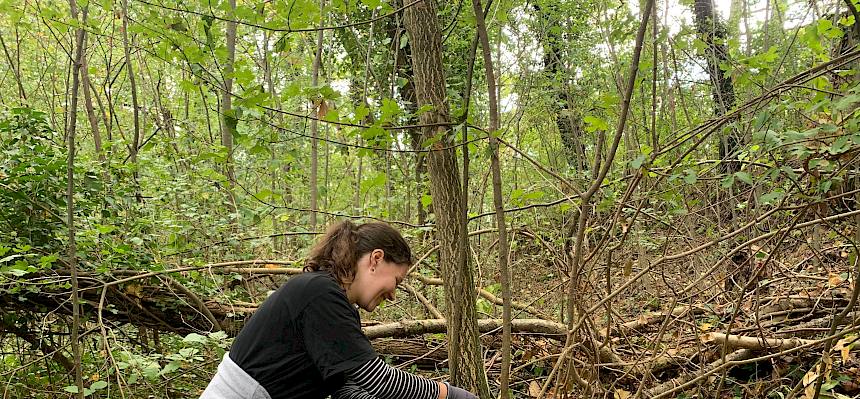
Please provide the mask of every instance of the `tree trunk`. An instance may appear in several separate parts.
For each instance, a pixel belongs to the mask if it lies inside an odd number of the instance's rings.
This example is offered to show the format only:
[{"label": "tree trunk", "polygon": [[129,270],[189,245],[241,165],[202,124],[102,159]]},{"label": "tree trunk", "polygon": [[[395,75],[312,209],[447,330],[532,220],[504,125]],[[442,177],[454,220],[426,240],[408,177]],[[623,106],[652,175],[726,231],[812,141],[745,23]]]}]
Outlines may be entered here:
[{"label": "tree trunk", "polygon": [[446,283],[445,292],[447,310],[449,349],[449,368],[452,382],[456,385],[477,393],[482,398],[486,399],[490,397],[478,339],[477,318],[475,303],[476,296],[473,271],[461,257],[463,229],[458,217],[463,213],[460,180],[455,151],[449,147],[455,142],[449,133],[450,116],[446,93],[446,83],[442,60],[441,36],[438,25],[436,2],[431,0],[415,4],[404,11],[404,25],[409,35],[416,95],[419,107],[430,106],[429,110],[421,114],[422,136],[425,140],[438,137],[427,157],[430,177],[430,188],[436,220],[436,230],[441,247],[440,262]]},{"label": "tree trunk", "polygon": [[[74,375],[75,385],[78,390],[77,397],[83,399],[84,388],[82,379],[81,360],[81,349],[79,339],[80,321],[79,285],[77,267],[76,244],[74,221],[74,197],[75,185],[74,180],[75,142],[79,80],[79,75],[81,68],[83,56],[83,50],[86,34],[84,27],[87,16],[87,7],[83,7],[80,23],[76,31],[76,39],[73,64],[69,126],[67,133],[68,154],[67,165],[67,209],[68,247],[68,262],[71,273],[71,302],[73,317],[70,336],[74,363]],[[76,20],[78,19],[78,12],[76,0],[69,0],[71,16]]]},{"label": "tree trunk", "polygon": [[3,50],[9,64],[10,70],[12,70],[16,82],[21,102],[26,100],[26,96],[22,81],[20,69],[20,64],[14,62],[9,52],[5,42],[3,38],[2,33],[0,33],[0,45],[2,45]]},{"label": "tree trunk", "polygon": [[502,185],[499,156],[499,143],[496,134],[500,129],[497,89],[488,35],[480,0],[472,0],[473,8],[476,17],[477,33],[481,44],[488,90],[489,112],[490,112],[489,141],[491,152],[491,163],[493,196],[498,234],[498,266],[502,291],[503,305],[503,318],[502,357],[500,381],[500,399],[506,399],[510,397],[509,386],[511,355],[511,278],[508,263],[508,245],[504,207],[502,196]]},{"label": "tree trunk", "polygon": [[[696,27],[702,39],[706,44],[705,51],[708,71],[712,85],[712,94],[714,102],[714,115],[719,116],[724,114],[735,106],[735,97],[733,83],[729,75],[719,66],[729,61],[726,42],[727,38],[727,29],[718,19],[714,12],[713,0],[695,0],[694,8]],[[730,161],[740,144],[737,136],[733,132],[721,138],[719,154],[721,160],[720,169],[722,173],[733,173],[739,170],[739,163]]]},{"label": "tree trunk", "polygon": [[[321,107],[315,101],[312,105],[313,110],[312,115],[315,119],[311,119],[310,126],[312,139],[311,146],[310,194],[310,206],[311,210],[310,219],[311,230],[315,232],[317,224],[318,196],[318,188],[317,184],[318,176],[318,122],[316,118],[320,118],[324,116],[315,111]],[[324,30],[317,31],[316,52],[312,68],[312,87],[316,87],[318,84],[320,64],[321,63]],[[324,8],[324,0],[320,0],[320,7],[321,13]],[[320,26],[323,26],[324,17],[321,17]],[[318,101],[324,101],[322,98]]]},{"label": "tree trunk", "polygon": [[[415,115],[417,111],[417,101],[415,91],[413,70],[411,59],[408,55],[411,51],[409,40],[405,46],[400,46],[400,39],[401,29],[399,24],[389,24],[389,36],[395,45],[395,64],[397,65],[396,76],[403,79],[405,83],[400,89],[400,98],[405,104],[405,109],[410,115]],[[426,192],[426,188],[424,183],[426,171],[426,154],[422,152],[415,152],[414,159],[413,181],[415,185],[414,193],[415,197],[414,203],[417,210],[417,224],[422,225],[426,223],[427,213],[421,199]],[[410,141],[411,149],[420,151],[422,142],[420,129],[412,128],[406,131]],[[417,124],[415,119],[411,118],[408,124]]]},{"label": "tree trunk", "polygon": [[[128,35],[128,0],[123,0],[122,25],[123,42],[125,61],[125,65],[130,85],[132,100],[134,133],[129,157],[135,171],[134,175],[136,179],[138,174],[137,169],[137,158],[140,145],[140,132],[139,113],[138,96],[132,60],[130,54],[130,45]],[[140,195],[138,190],[138,196]]]},{"label": "tree trunk", "polygon": [[[236,224],[238,220],[236,216],[237,205],[234,187],[236,180],[234,166],[234,151],[233,138],[238,121],[232,106],[233,77],[235,57],[235,48],[237,32],[237,22],[229,21],[226,26],[225,43],[227,50],[227,59],[224,65],[224,82],[220,105],[221,144],[227,149],[227,163],[225,169],[225,173],[228,180],[227,192],[228,198],[228,208],[231,214],[231,218]],[[236,8],[236,0],[229,0],[230,10],[227,18],[233,20]]]},{"label": "tree trunk", "polygon": [[545,75],[552,81],[557,83],[559,88],[552,91],[553,112],[562,143],[564,147],[564,152],[568,165],[580,171],[589,168],[586,159],[585,147],[582,140],[584,135],[582,117],[576,109],[571,107],[571,98],[569,86],[566,82],[570,73],[565,70],[562,62],[565,58],[563,46],[562,27],[559,20],[557,8],[551,0],[547,5],[542,6],[536,2],[533,7],[540,21],[545,21],[544,34],[539,37],[544,52],[543,59]]},{"label": "tree trunk", "polygon": [[89,76],[87,68],[87,58],[84,53],[80,71],[85,103],[85,108],[92,132],[94,141],[95,149],[98,155],[99,160],[103,167],[107,168],[106,158],[103,149],[101,135],[98,126],[98,118],[93,107],[92,96],[90,90],[90,85]]}]

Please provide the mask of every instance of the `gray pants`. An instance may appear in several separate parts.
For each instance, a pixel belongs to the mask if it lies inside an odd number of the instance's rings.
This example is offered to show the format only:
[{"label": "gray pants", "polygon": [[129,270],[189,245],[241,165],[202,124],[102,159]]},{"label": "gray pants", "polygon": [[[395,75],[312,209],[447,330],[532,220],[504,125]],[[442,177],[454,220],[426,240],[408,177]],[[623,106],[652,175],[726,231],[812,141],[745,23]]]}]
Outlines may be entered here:
[{"label": "gray pants", "polygon": [[220,363],[217,372],[199,399],[272,399],[267,391],[255,380],[230,359],[227,352]]}]

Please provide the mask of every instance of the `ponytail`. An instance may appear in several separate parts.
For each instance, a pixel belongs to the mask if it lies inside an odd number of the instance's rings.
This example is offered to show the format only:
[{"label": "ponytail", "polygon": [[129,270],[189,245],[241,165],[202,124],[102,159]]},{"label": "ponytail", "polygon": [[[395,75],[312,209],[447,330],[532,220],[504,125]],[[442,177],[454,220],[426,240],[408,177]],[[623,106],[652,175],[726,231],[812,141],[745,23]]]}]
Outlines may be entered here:
[{"label": "ponytail", "polygon": [[347,219],[331,225],[323,236],[312,249],[304,266],[304,272],[326,270],[342,284],[353,282],[357,263],[360,257],[376,249],[384,250],[384,260],[401,265],[408,265],[412,263],[411,251],[405,240],[399,232],[387,224],[379,222],[375,222],[356,225]]}]

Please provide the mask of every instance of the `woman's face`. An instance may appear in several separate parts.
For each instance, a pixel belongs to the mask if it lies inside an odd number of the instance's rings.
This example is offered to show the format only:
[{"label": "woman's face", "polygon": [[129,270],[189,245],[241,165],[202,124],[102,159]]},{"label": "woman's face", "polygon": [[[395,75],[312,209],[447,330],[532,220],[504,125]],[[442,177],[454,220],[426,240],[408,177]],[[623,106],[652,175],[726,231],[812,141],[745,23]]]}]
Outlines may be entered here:
[{"label": "woman's face", "polygon": [[409,269],[408,265],[401,265],[384,260],[384,252],[380,249],[376,249],[362,256],[358,261],[355,278],[348,288],[347,292],[350,302],[354,303],[366,311],[371,312],[381,303],[385,300],[394,300],[397,286],[404,280]]}]

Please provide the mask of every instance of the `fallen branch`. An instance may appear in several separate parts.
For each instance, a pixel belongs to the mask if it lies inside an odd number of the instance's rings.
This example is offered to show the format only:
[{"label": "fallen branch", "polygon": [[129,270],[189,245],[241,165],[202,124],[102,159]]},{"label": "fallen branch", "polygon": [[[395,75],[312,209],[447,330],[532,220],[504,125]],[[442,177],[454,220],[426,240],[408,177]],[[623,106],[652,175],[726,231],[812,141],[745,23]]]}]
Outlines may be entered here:
[{"label": "fallen branch", "polygon": [[708,364],[708,366],[700,370],[682,375],[645,391],[645,397],[658,397],[683,385],[713,371],[721,367],[728,362],[744,360],[752,358],[755,352],[748,349],[741,349],[727,355],[724,359],[720,359]]},{"label": "fallen branch", "polygon": [[[391,337],[398,338],[427,334],[447,332],[447,325],[445,320],[437,319],[429,319],[427,320],[416,320],[376,325],[363,328],[365,335],[370,339]],[[567,330],[565,325],[558,323],[541,319],[514,319],[512,323],[512,332],[546,335],[564,336]],[[479,319],[478,324],[479,332],[485,333],[502,327],[502,319]]]},{"label": "fallen branch", "polygon": [[638,331],[650,325],[661,322],[668,316],[675,317],[680,317],[691,311],[696,314],[704,313],[702,309],[689,306],[680,306],[675,308],[670,312],[654,312],[642,314],[635,320],[626,322],[615,326],[612,332],[614,334],[620,334],[623,332]]},{"label": "fallen branch", "polygon": [[[515,301],[511,303],[513,308],[514,308],[539,317],[545,320],[551,320],[553,319],[539,310],[531,306]],[[429,277],[416,273],[412,273],[410,276],[417,279],[426,285],[433,285],[440,286],[444,284],[443,279]],[[502,306],[504,301],[500,298],[482,288],[477,289],[479,296],[497,305]]]},{"label": "fallen branch", "polygon": [[790,338],[766,338],[723,334],[714,332],[705,334],[700,339],[704,342],[713,342],[735,348],[741,348],[755,350],[763,350],[776,349],[782,351],[798,347],[804,345],[813,343],[816,341],[807,340],[794,337]]}]

